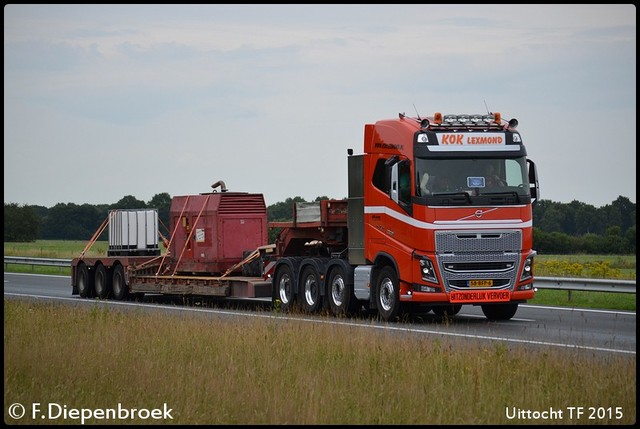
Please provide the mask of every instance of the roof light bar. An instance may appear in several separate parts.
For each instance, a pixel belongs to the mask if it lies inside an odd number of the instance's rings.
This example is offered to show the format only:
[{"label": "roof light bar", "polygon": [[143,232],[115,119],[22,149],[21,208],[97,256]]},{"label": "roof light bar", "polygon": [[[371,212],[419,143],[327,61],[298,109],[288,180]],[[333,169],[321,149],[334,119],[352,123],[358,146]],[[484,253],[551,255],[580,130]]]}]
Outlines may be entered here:
[{"label": "roof light bar", "polygon": [[501,113],[492,113],[484,115],[478,114],[447,114],[443,116],[439,113],[434,114],[434,122],[439,124],[439,119],[446,124],[471,124],[475,125],[488,124],[500,124],[501,120]]},{"label": "roof light bar", "polygon": [[508,124],[503,123],[501,113],[497,112],[482,114],[444,114],[437,112],[433,114],[433,118],[420,120],[421,129],[425,130],[431,127],[456,127],[487,128],[491,129],[502,128],[509,128],[514,129],[518,126],[518,122],[515,118],[508,121]]},{"label": "roof light bar", "polygon": [[495,116],[492,114],[482,115],[482,121],[488,124],[495,122]]},{"label": "roof light bar", "polygon": [[477,124],[483,121],[483,119],[482,115],[476,114],[474,114],[470,116],[470,119],[471,123],[476,124]]}]

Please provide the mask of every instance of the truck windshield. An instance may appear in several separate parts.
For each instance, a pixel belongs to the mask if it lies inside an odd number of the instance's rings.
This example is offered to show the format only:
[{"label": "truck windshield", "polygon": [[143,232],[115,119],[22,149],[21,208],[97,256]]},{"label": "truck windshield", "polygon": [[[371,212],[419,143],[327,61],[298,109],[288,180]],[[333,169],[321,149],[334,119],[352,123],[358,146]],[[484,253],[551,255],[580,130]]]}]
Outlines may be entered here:
[{"label": "truck windshield", "polygon": [[508,194],[518,196],[529,196],[529,190],[526,157],[522,157],[512,158],[443,158],[433,159],[417,158],[415,163],[416,169],[416,192],[418,196],[427,196],[450,195],[457,193],[464,193],[471,196]]}]

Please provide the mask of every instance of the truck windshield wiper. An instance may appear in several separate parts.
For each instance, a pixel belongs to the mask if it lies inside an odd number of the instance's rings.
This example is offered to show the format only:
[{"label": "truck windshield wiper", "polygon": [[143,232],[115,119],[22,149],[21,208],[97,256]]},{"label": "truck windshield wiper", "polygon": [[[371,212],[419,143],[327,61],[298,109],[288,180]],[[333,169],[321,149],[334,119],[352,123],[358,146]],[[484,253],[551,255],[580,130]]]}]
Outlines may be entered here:
[{"label": "truck windshield wiper", "polygon": [[464,191],[458,191],[456,192],[441,192],[433,193],[432,195],[436,197],[445,196],[464,196],[469,204],[470,202],[471,204],[471,199],[469,193]]},{"label": "truck windshield wiper", "polygon": [[492,195],[490,196],[497,195],[504,195],[515,196],[516,199],[519,203],[520,201],[520,195],[515,191],[504,191],[502,192],[485,192],[481,195]]}]

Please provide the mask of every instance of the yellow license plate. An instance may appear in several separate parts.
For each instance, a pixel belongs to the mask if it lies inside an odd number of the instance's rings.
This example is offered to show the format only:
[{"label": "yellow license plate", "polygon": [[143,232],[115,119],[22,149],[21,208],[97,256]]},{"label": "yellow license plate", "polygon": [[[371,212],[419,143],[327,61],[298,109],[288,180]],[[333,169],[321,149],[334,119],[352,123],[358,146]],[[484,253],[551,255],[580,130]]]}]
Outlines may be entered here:
[{"label": "yellow license plate", "polygon": [[493,281],[494,280],[491,279],[487,280],[470,280],[469,283],[469,287],[492,287],[493,285]]}]

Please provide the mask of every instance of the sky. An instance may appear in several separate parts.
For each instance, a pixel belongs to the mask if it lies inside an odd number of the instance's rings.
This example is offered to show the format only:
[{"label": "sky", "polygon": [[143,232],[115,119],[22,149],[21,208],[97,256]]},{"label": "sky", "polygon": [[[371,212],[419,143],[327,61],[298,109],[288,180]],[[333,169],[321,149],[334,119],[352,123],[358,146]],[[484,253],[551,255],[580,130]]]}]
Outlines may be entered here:
[{"label": "sky", "polygon": [[434,5],[255,5],[134,5],[118,4],[72,5],[12,4],[4,6],[4,202],[51,207],[59,203],[114,204],[127,195],[148,203],[156,194],[187,195],[212,192],[212,184],[222,180],[230,191],[263,193],[267,206],[298,196],[312,202],[319,196],[347,198],[347,148],[362,154],[364,125],[405,114],[500,112],[505,119],[516,118],[529,156],[537,165],[541,199],[567,203],[577,200],[600,208],[623,196],[636,203],[636,9],[633,4],[511,5],[438,4]]}]

